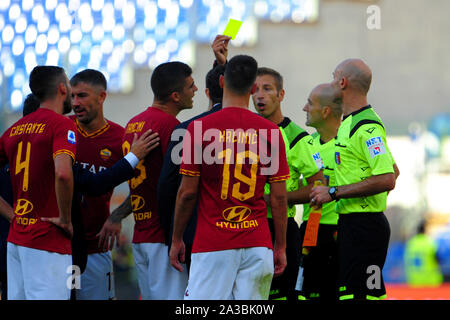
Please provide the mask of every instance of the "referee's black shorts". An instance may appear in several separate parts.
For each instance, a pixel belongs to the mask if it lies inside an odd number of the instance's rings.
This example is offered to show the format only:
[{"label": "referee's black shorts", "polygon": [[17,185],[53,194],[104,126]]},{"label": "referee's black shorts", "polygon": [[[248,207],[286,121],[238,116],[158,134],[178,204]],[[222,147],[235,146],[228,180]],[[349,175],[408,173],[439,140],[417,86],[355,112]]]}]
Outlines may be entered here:
[{"label": "referee's black shorts", "polygon": [[[302,289],[299,295],[309,300],[333,301],[337,300],[338,285],[337,287],[338,269],[337,244],[337,225],[320,224],[318,233],[317,246],[309,248],[308,254],[302,256],[303,274],[303,282]],[[300,236],[303,243],[307,221],[304,221],[300,227]]]},{"label": "referee's black shorts", "polygon": [[[283,274],[275,278],[273,278],[270,291],[269,299],[271,300],[278,299],[297,300],[297,295],[295,289],[299,266],[301,249],[300,245],[299,228],[297,223],[293,217],[289,217],[287,220],[286,247],[286,251],[287,265]],[[272,236],[272,240],[274,240],[274,228],[273,219],[268,219],[270,231]]]},{"label": "referee's black shorts", "polygon": [[386,292],[382,274],[387,253],[390,235],[390,227],[386,216],[381,212],[371,212],[369,213],[358,213],[340,214],[338,224],[338,245],[339,267],[339,300],[358,299],[382,299],[386,297]]}]

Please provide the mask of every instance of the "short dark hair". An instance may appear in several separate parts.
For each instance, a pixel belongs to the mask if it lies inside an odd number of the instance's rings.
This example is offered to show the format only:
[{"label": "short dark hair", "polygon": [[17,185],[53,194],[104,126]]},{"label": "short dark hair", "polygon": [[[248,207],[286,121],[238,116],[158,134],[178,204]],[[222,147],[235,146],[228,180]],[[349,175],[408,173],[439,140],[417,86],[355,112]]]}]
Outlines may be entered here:
[{"label": "short dark hair", "polygon": [[33,68],[30,74],[29,80],[29,84],[31,91],[40,102],[53,98],[56,96],[58,85],[62,82],[66,84],[66,77],[64,69],[60,67],[56,66],[37,66]]},{"label": "short dark hair", "polygon": [[154,70],[152,74],[150,83],[155,99],[164,102],[168,101],[170,95],[174,92],[178,92],[182,91],[185,84],[185,79],[192,74],[192,69],[186,64],[182,62],[176,61],[168,62],[158,65]]},{"label": "short dark hair", "polygon": [[223,95],[223,88],[220,87],[220,84],[219,79],[221,75],[224,75],[225,67],[224,65],[217,65],[207,73],[206,78],[206,86],[209,90],[209,95],[211,100],[214,104],[223,102],[222,101]]},{"label": "short dark hair", "polygon": [[274,78],[277,90],[280,91],[282,88],[283,90],[283,78],[279,72],[273,69],[266,67],[259,67],[257,71],[257,76],[269,75],[273,77]]},{"label": "short dark hair", "polygon": [[253,57],[246,55],[237,55],[228,61],[226,66],[224,76],[226,85],[228,89],[237,94],[245,94],[250,92],[252,87],[255,83],[256,75],[258,67],[257,62]]},{"label": "short dark hair", "polygon": [[78,85],[80,83],[84,83],[88,84],[92,86],[99,86],[103,88],[101,89],[107,90],[107,82],[105,76],[100,71],[92,69],[86,69],[79,72],[73,76],[70,80],[71,85],[74,86]]},{"label": "short dark hair", "polygon": [[29,93],[24,101],[23,110],[23,116],[25,116],[35,111],[40,107],[40,103],[39,101],[34,94],[30,93],[30,95]]}]

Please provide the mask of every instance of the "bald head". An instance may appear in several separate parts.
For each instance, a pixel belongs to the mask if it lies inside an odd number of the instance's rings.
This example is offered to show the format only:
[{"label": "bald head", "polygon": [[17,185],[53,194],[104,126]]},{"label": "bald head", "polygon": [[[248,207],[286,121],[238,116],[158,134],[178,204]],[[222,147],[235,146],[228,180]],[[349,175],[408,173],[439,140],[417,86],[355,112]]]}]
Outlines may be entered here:
[{"label": "bald head", "polygon": [[311,92],[310,97],[311,100],[315,101],[322,107],[328,106],[331,110],[334,117],[340,117],[342,113],[342,109],[341,104],[342,101],[340,92],[330,83],[323,83],[325,84],[320,84],[315,87]]},{"label": "bald head", "polygon": [[372,73],[369,67],[365,62],[360,59],[347,59],[340,63],[337,67],[335,72],[340,74],[340,76],[347,78],[349,88],[366,95],[370,88],[372,76]]}]

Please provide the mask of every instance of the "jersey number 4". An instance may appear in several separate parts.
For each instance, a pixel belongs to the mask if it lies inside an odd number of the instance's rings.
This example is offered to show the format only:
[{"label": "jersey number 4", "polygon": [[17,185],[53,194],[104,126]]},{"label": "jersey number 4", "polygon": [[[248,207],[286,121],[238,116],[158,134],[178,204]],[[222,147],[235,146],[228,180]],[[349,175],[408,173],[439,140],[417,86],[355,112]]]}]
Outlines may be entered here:
[{"label": "jersey number 4", "polygon": [[22,190],[25,192],[28,191],[29,179],[29,167],[30,159],[31,147],[31,143],[27,141],[25,156],[25,160],[22,161],[23,142],[21,141],[18,145],[17,153],[16,157],[15,174],[16,175],[23,171],[24,171],[23,176]]}]

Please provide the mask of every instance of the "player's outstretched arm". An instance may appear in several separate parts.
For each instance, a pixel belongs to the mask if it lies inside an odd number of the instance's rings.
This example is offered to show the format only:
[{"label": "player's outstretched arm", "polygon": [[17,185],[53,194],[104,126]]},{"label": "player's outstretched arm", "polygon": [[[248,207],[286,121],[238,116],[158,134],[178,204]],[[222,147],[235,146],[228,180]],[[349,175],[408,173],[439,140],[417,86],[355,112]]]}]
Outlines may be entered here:
[{"label": "player's outstretched arm", "polygon": [[280,181],[271,183],[270,187],[270,201],[275,231],[274,253],[274,277],[281,275],[284,271],[287,264],[286,255],[286,240],[287,218],[287,204],[286,185],[285,181]]},{"label": "player's outstretched arm", "polygon": [[73,234],[73,228],[71,220],[71,211],[73,192],[74,183],[72,167],[72,157],[64,153],[62,153],[55,156],[54,160],[55,166],[55,190],[57,202],[59,210],[59,217],[55,218],[41,218],[41,220],[51,222],[60,227],[72,238]]},{"label": "player's outstretched arm", "polygon": [[105,250],[109,250],[113,248],[115,243],[120,246],[120,243],[121,221],[125,218],[132,213],[132,208],[130,194],[111,214],[109,218],[105,222],[100,232],[96,235],[99,239],[99,248],[103,248]]},{"label": "player's outstretched arm", "polygon": [[74,175],[75,183],[79,190],[85,194],[92,196],[100,196],[110,191],[118,185],[134,177],[134,168],[138,165],[139,161],[145,158],[145,156],[159,145],[159,137],[158,133],[154,133],[150,130],[148,130],[139,137],[135,134],[129,154],[117,162],[110,168],[108,168],[97,173],[93,173],[87,169],[83,168],[78,165],[74,165]]},{"label": "player's outstretched arm", "polygon": [[185,248],[183,238],[184,231],[192,215],[197,199],[198,189],[200,177],[198,176],[183,176],[180,187],[178,191],[175,209],[174,224],[172,239],[172,243],[170,251],[170,262],[173,267],[182,273],[183,269],[181,265],[185,260]]},{"label": "player's outstretched arm", "polygon": [[13,220],[14,216],[14,212],[12,207],[0,196],[0,215],[2,216],[10,222]]}]

